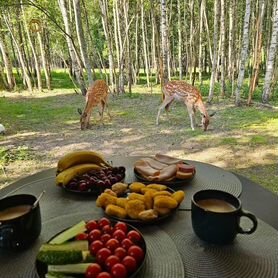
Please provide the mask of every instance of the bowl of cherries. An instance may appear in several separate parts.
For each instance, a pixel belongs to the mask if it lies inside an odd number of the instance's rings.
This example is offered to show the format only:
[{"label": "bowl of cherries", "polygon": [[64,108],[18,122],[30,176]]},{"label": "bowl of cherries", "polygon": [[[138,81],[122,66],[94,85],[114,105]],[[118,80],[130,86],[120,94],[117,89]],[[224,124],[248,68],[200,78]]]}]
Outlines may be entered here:
[{"label": "bowl of cherries", "polygon": [[88,172],[81,175],[76,176],[67,184],[62,187],[66,190],[70,192],[75,193],[87,195],[98,195],[102,193],[105,189],[110,188],[116,183],[124,181],[125,175],[125,167],[121,166],[119,167],[109,167],[96,170],[92,170]]}]

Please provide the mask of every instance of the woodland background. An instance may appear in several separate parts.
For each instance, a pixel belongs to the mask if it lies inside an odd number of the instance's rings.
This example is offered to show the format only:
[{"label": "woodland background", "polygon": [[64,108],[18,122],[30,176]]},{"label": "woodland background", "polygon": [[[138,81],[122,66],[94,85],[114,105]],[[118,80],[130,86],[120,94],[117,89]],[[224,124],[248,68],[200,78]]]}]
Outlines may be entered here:
[{"label": "woodland background", "polygon": [[[278,0],[214,0],[163,0],[159,1],[97,0],[0,0],[0,110],[0,122],[6,126],[7,133],[0,141],[2,180],[5,185],[17,178],[54,165],[60,153],[73,148],[84,148],[84,142],[88,143],[85,147],[102,150],[108,154],[151,154],[157,146],[172,154],[212,163],[231,170],[237,171],[277,191],[277,148],[276,144],[278,127],[277,104],[278,61],[277,56],[278,24]],[[182,106],[177,104],[171,113],[171,121],[166,121],[158,128],[154,126],[154,120],[161,98],[160,85],[172,79],[186,80],[200,89],[209,109],[219,111],[208,135],[190,131],[187,117]],[[87,87],[97,79],[105,79],[111,88],[111,106],[115,119],[102,128],[96,121],[93,129],[80,134],[76,107],[84,105],[84,97]],[[138,135],[148,146],[144,150],[131,139],[135,152],[121,142]],[[215,152],[215,159],[206,153],[217,141],[224,148]],[[233,149],[227,157],[221,155],[224,149]],[[51,137],[44,149],[40,145],[41,141]],[[113,152],[103,145],[103,141],[107,142]],[[265,166],[263,174],[257,171]],[[113,148],[116,141],[120,148]],[[257,153],[260,157],[248,157]],[[73,146],[72,137],[78,145]],[[148,118],[144,120],[142,110]],[[60,135],[70,133],[69,137]],[[56,147],[62,148],[58,153]]]}]

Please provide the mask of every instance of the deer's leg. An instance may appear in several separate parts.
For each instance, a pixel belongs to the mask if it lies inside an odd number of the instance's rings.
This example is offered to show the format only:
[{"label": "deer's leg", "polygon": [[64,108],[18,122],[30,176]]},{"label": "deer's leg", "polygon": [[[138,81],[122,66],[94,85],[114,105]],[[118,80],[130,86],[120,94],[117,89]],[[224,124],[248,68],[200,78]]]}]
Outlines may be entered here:
[{"label": "deer's leg", "polygon": [[87,114],[86,121],[85,119],[86,125],[86,129],[89,129],[90,125],[90,120],[92,112],[92,108]]},{"label": "deer's leg", "polygon": [[190,119],[191,127],[192,130],[195,130],[195,110],[191,105],[187,105],[186,104],[189,115]]},{"label": "deer's leg", "polygon": [[109,111],[108,102],[108,97],[107,97],[104,102],[105,108],[106,106],[107,113],[111,121],[112,117]]},{"label": "deer's leg", "polygon": [[156,120],[156,125],[160,124],[159,123],[159,119],[161,111],[168,105],[168,108],[170,104],[173,100],[173,98],[167,98],[166,96],[159,108]]}]

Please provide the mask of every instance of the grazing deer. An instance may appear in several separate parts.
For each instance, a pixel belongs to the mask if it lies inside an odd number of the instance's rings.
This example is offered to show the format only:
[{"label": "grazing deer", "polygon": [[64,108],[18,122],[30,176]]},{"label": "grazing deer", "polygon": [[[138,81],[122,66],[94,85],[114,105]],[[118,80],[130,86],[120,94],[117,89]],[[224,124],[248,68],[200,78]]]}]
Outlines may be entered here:
[{"label": "grazing deer", "polygon": [[105,107],[107,108],[107,112],[110,118],[111,118],[111,116],[108,110],[108,103],[107,105],[108,98],[109,88],[105,81],[103,80],[97,80],[88,88],[86,96],[86,104],[83,112],[83,114],[81,109],[79,107],[78,110],[79,114],[81,115],[80,120],[81,126],[81,130],[88,129],[89,127],[89,123],[92,111],[92,109],[100,104],[101,106],[101,110],[100,114],[101,118],[101,122],[103,123],[103,115]]},{"label": "grazing deer", "polygon": [[202,116],[202,126],[205,132],[207,129],[209,124],[210,116],[212,116],[216,113],[209,115],[202,100],[201,94],[199,90],[193,86],[183,81],[170,81],[164,85],[162,89],[163,93],[163,98],[164,98],[163,102],[160,106],[158,112],[156,120],[156,124],[158,125],[161,111],[165,108],[168,113],[169,107],[174,100],[183,101],[187,108],[190,117],[191,125],[192,130],[194,130],[195,120],[195,113],[197,108]]}]

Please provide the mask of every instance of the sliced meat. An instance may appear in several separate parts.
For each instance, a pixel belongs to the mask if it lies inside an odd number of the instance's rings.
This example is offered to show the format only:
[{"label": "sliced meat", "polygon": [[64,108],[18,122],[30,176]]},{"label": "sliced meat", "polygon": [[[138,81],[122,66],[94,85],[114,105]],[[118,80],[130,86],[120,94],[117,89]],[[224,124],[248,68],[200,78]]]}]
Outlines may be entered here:
[{"label": "sliced meat", "polygon": [[146,161],[142,160],[139,160],[135,162],[134,167],[136,171],[140,174],[145,177],[152,176],[158,176],[160,172],[159,171],[159,170],[152,168]]},{"label": "sliced meat", "polygon": [[160,170],[168,166],[168,164],[162,163],[154,159],[150,158],[143,158],[142,160],[146,162],[148,163],[146,164],[150,164],[148,165],[155,169]]},{"label": "sliced meat", "polygon": [[167,164],[170,165],[180,163],[182,163],[182,160],[177,158],[171,157],[166,155],[160,154],[156,154],[154,158],[156,160],[160,162],[161,163]]},{"label": "sliced meat", "polygon": [[160,171],[159,175],[153,176],[151,175],[146,178],[151,181],[167,181],[173,179],[176,175],[177,168],[176,165],[170,165],[160,170]]}]

